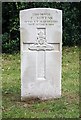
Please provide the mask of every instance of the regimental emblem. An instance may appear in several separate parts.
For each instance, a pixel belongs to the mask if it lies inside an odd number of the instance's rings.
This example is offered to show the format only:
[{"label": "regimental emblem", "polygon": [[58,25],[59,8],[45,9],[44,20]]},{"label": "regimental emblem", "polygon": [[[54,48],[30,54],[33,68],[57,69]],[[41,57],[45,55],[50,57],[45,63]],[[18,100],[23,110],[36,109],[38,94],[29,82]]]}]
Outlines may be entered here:
[{"label": "regimental emblem", "polygon": [[54,50],[54,47],[53,46],[48,44],[46,38],[46,28],[37,28],[37,38],[34,44],[29,46],[29,48],[27,49],[32,50],[38,50],[36,51],[44,50],[42,51],[50,50]]}]

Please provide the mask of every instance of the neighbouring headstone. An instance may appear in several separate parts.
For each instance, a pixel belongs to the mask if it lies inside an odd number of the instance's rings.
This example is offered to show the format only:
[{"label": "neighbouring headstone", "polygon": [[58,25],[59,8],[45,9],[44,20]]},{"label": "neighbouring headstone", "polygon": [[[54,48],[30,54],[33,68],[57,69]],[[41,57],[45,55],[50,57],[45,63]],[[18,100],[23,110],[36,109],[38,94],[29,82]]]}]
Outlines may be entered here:
[{"label": "neighbouring headstone", "polygon": [[62,10],[55,9],[49,8],[34,8],[30,9],[20,10],[20,29],[21,47],[21,100],[25,100],[28,98],[37,98],[44,99],[57,98],[61,96],[61,72],[62,54]]}]

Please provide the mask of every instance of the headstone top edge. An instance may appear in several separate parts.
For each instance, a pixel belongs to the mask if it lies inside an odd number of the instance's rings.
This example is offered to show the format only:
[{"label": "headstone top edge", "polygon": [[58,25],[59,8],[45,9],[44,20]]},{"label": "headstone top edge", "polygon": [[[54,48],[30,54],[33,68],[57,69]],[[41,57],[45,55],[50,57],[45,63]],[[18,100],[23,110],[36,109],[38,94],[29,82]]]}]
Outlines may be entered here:
[{"label": "headstone top edge", "polygon": [[59,12],[62,12],[62,10],[53,8],[32,8],[28,9],[20,10],[20,13],[29,11],[36,10],[48,10],[55,11],[55,10]]}]

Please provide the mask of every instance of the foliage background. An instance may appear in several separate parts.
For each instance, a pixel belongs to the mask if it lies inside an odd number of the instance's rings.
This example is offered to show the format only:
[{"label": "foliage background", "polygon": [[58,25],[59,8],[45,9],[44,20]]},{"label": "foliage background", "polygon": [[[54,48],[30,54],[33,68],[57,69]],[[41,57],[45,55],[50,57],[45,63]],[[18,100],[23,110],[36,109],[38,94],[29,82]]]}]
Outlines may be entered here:
[{"label": "foliage background", "polygon": [[59,3],[53,2],[3,2],[2,5],[2,52],[5,53],[11,53],[18,52],[20,49],[20,33],[19,26],[20,28],[19,23],[19,11],[25,9],[43,7],[48,8],[52,8],[61,9],[63,13],[63,46],[68,46],[79,45],[80,43],[80,21],[81,13],[80,15],[81,9],[81,1],[80,3],[78,2],[63,2]]}]

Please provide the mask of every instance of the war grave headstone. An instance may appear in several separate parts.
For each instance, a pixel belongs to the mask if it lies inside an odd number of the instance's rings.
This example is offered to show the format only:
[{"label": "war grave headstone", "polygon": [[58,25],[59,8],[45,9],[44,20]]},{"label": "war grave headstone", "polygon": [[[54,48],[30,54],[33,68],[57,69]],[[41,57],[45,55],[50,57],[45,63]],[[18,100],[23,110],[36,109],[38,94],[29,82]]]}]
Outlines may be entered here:
[{"label": "war grave headstone", "polygon": [[35,98],[44,99],[59,98],[61,95],[61,82],[62,56],[62,10],[55,9],[49,8],[34,8],[30,9],[20,10],[20,30],[21,48],[21,100],[25,100],[28,98]]}]

